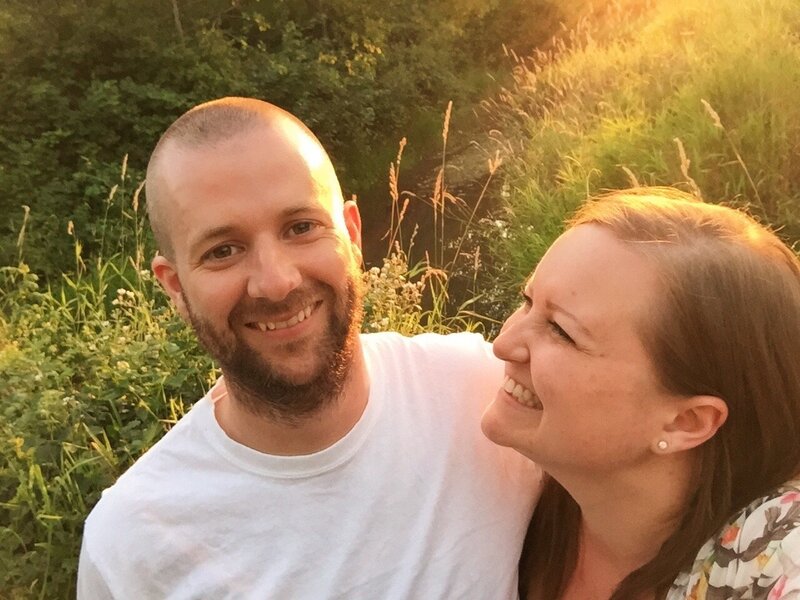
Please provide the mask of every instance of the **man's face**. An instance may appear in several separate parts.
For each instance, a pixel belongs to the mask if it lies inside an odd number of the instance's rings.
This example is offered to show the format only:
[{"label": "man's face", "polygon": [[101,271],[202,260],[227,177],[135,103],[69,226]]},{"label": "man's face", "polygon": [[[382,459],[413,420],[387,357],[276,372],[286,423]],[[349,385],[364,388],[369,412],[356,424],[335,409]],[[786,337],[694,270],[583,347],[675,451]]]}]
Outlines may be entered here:
[{"label": "man's face", "polygon": [[157,256],[152,267],[183,316],[193,325],[201,342],[221,366],[228,382],[248,396],[262,398],[276,411],[288,417],[308,414],[341,388],[351,360],[360,321],[360,280],[358,273],[360,222],[355,204],[343,203],[330,165],[321,149],[301,130],[290,123],[280,127],[261,126],[214,145],[192,149],[175,144],[166,148],[157,171],[158,185],[174,251],[173,261]]}]

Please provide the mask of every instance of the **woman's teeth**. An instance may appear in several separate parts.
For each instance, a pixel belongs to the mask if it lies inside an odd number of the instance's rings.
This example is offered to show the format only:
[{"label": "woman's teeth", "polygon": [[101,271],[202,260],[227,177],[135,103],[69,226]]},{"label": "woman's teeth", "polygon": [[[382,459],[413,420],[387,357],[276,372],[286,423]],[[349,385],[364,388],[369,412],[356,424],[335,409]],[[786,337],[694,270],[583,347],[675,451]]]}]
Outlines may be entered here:
[{"label": "woman's teeth", "polygon": [[303,321],[311,315],[313,311],[314,305],[308,305],[291,318],[285,321],[275,321],[255,322],[253,325],[261,331],[273,330],[277,330],[291,327]]},{"label": "woman's teeth", "polygon": [[507,376],[504,382],[503,387],[504,391],[515,398],[518,402],[524,406],[538,410],[542,410],[543,408],[542,404],[532,391],[517,382],[511,378]]}]

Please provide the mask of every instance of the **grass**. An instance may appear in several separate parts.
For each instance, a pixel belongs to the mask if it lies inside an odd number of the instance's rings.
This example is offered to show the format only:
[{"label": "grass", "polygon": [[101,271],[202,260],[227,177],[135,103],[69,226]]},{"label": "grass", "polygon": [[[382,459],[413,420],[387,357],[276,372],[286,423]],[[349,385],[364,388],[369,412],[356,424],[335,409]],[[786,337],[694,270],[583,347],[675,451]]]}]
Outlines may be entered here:
[{"label": "grass", "polygon": [[193,338],[160,297],[150,276],[118,254],[65,277],[59,289],[43,287],[25,265],[2,268],[2,337],[0,341],[0,372],[4,381],[3,410],[0,419],[0,586],[4,596],[50,598],[74,595],[74,578],[83,519],[101,492],[184,413],[184,401],[201,393],[213,375],[212,364],[199,353]]},{"label": "grass", "polygon": [[589,196],[603,190],[642,185],[672,185],[694,192],[709,201],[724,201],[746,207],[764,221],[779,227],[790,244],[800,237],[800,162],[798,156],[800,141],[800,4],[791,0],[675,0],[671,2],[613,2],[583,20],[545,49],[529,57],[513,57],[514,84],[484,106],[497,131],[492,140],[504,152],[507,195],[503,212],[483,224],[490,255],[504,257],[501,264],[495,263],[484,281],[502,315],[516,299],[514,292],[561,230],[564,218]]}]

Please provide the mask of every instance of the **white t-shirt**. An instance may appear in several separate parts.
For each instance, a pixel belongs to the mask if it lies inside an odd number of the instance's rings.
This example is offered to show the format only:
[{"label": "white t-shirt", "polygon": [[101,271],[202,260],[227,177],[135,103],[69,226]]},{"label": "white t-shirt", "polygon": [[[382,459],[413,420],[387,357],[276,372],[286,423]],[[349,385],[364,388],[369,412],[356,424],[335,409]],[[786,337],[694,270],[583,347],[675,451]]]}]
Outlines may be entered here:
[{"label": "white t-shirt", "polygon": [[371,384],[368,404],[360,420],[346,436],[325,450],[306,456],[277,456],[260,453],[229,439],[215,420],[211,394],[207,395],[105,493],[86,521],[78,578],[78,598],[172,598],[267,598],[285,600],[356,599],[464,599],[488,600],[517,598],[517,563],[526,529],[539,490],[540,474],[533,464],[509,449],[494,446],[480,432],[480,415],[501,384],[502,367],[480,336],[473,334],[403,336],[390,333],[361,336]]}]

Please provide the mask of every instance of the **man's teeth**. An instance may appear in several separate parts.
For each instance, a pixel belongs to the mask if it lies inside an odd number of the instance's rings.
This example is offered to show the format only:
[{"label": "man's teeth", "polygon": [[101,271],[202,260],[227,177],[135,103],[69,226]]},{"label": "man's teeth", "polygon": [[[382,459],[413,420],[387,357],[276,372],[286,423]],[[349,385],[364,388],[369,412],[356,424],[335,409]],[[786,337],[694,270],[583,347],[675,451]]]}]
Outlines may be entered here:
[{"label": "man's teeth", "polygon": [[313,305],[308,305],[286,321],[276,321],[256,322],[255,325],[260,331],[277,330],[291,327],[303,321],[311,315],[313,310]]},{"label": "man's teeth", "polygon": [[507,376],[503,385],[503,389],[517,400],[522,405],[539,410],[544,409],[541,403],[531,390],[523,386],[511,378]]}]

